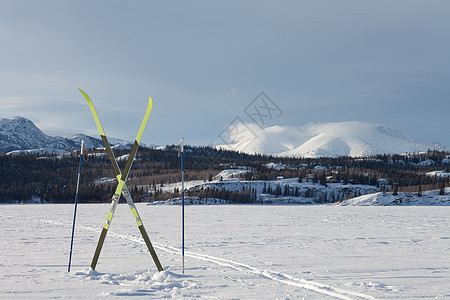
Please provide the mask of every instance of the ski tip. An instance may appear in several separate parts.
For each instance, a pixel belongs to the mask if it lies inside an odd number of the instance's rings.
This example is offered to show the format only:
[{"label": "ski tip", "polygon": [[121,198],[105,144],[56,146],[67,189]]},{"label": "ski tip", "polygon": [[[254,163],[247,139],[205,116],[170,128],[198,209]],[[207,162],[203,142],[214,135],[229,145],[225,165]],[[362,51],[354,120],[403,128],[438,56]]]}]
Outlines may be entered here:
[{"label": "ski tip", "polygon": [[91,99],[90,98],[87,94],[87,93],[80,89],[78,89],[82,94],[86,100],[89,104],[92,103]]},{"label": "ski tip", "polygon": [[86,99],[89,99],[89,97],[86,92],[85,93],[82,89],[78,89],[83,95]]}]

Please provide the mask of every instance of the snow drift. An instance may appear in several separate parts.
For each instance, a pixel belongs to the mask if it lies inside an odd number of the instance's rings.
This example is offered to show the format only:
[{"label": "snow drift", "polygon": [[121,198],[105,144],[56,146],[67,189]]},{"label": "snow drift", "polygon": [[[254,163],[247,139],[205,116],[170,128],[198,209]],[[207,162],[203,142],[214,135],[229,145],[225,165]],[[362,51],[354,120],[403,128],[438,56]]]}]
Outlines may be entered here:
[{"label": "snow drift", "polygon": [[391,193],[386,193],[380,192],[364,195],[347,200],[340,203],[336,203],[336,205],[347,206],[400,206],[398,205],[407,206],[450,206],[450,188],[446,188],[444,194],[445,195],[439,195],[439,190],[424,191],[421,196],[417,193],[398,193],[398,195],[394,195]]}]

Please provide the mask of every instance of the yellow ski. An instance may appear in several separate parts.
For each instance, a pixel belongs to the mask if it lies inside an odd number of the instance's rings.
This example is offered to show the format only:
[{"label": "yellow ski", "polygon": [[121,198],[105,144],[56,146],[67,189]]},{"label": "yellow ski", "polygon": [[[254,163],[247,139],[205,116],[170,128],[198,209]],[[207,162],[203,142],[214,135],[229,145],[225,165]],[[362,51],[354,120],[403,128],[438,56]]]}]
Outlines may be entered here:
[{"label": "yellow ski", "polygon": [[150,96],[149,103],[143,120],[131,151],[130,156],[126,164],[124,172],[122,174],[121,172],[106,136],[95,108],[89,96],[83,91],[79,89],[87,101],[90,108],[99,132],[112,165],[116,176],[118,180],[118,184],[115,192],[111,200],[111,205],[99,239],[95,253],[90,268],[95,269],[103,244],[105,238],[110,225],[121,194],[123,194],[124,198],[125,198],[148,249],[157,267],[158,271],[162,271],[163,268],[150,241],[147,233],[135,206],[131,196],[125,183],[138,148],[150,115],[152,108],[152,100]]}]

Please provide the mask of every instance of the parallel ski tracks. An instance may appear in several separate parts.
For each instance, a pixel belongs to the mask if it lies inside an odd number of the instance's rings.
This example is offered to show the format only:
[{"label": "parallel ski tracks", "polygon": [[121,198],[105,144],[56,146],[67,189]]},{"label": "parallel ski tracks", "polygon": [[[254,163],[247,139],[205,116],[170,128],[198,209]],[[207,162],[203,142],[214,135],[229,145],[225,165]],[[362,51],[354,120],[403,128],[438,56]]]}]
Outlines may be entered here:
[{"label": "parallel ski tracks", "polygon": [[[372,296],[356,292],[339,288],[313,281],[294,277],[288,274],[255,268],[246,264],[205,254],[187,251],[185,251],[185,256],[233,269],[237,271],[258,275],[264,278],[274,281],[278,283],[301,288],[334,298],[347,300],[352,299],[362,299],[372,300],[377,299]],[[128,240],[134,243],[144,244],[145,243],[141,238],[127,235],[110,232],[109,234],[114,237]],[[177,255],[181,255],[181,249],[172,246],[158,245],[153,246],[160,251]],[[100,229],[80,225],[76,225],[77,228],[96,232],[100,232]],[[45,219],[41,219],[40,221],[65,226],[70,226],[70,224]]]}]

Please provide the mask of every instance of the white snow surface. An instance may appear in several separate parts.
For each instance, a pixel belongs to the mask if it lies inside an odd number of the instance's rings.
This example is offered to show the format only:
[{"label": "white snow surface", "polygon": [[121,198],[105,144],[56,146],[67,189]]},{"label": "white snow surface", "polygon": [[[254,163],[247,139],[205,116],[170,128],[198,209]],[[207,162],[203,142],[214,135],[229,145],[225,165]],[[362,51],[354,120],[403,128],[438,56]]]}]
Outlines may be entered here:
[{"label": "white snow surface", "polygon": [[135,296],[141,299],[400,299],[445,299],[450,297],[450,261],[448,257],[450,234],[450,207],[349,207],[327,206],[256,206],[252,205],[186,206],[186,268],[183,276],[181,267],[181,211],[179,206],[151,206],[136,204],[154,247],[165,270],[158,274],[126,204],[119,204],[107,236],[95,271],[89,269],[90,264],[109,204],[78,205],[71,273],[67,273],[67,266],[72,225],[73,205],[0,205],[0,229],[2,240],[0,247],[0,299],[128,299]]},{"label": "white snow surface", "polygon": [[436,176],[442,178],[450,177],[450,172],[440,171],[430,171],[432,172],[427,172],[426,175],[432,177]]},{"label": "white snow surface", "polygon": [[[184,202],[185,205],[218,205],[227,204],[227,201],[222,199],[216,198],[211,198],[189,197],[185,197]],[[155,201],[148,204],[149,205],[180,205],[184,204],[182,198],[172,198],[166,201]]]},{"label": "white snow surface", "polygon": [[249,172],[249,170],[240,168],[242,169],[236,168],[238,169],[227,169],[220,172],[215,176],[213,177],[217,180],[221,180],[219,179],[226,180],[230,180],[239,179],[241,176],[242,175]]},{"label": "white snow surface", "polygon": [[231,144],[216,146],[220,148],[229,149],[249,153],[259,153],[292,157],[325,157],[348,156],[356,157],[380,154],[389,154],[425,151],[429,149],[445,150],[444,146],[434,143],[425,143],[403,135],[400,131],[390,126],[354,121],[340,122],[313,124],[309,124],[299,128],[286,126],[274,126],[262,129],[257,124],[240,124],[233,128],[229,128]]},{"label": "white snow surface", "polygon": [[127,154],[120,156],[115,159],[118,161],[127,161],[129,159],[130,155],[131,154]]}]

